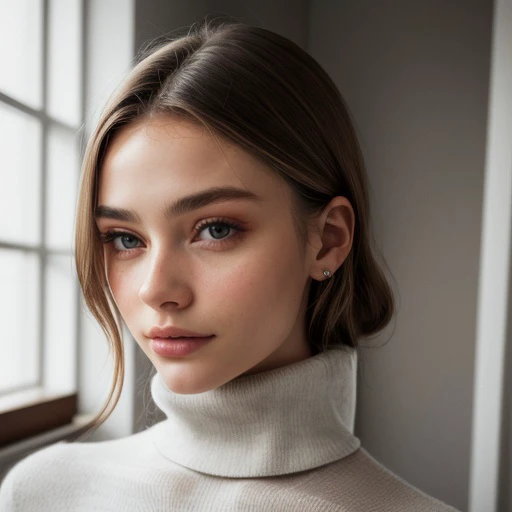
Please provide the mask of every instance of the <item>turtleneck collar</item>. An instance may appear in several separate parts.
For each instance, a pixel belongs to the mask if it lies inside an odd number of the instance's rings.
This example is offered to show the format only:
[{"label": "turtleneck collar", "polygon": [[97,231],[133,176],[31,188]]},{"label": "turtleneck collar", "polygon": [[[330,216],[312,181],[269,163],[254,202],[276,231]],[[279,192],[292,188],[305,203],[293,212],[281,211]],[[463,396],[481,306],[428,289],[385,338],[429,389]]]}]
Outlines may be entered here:
[{"label": "turtleneck collar", "polygon": [[215,476],[244,478],[282,475],[311,469],[346,457],[359,448],[360,440],[353,435],[356,401],[357,350],[345,345],[312,356],[304,360],[265,372],[241,376],[213,390],[197,394],[177,394],[168,389],[158,373],[152,378],[151,391],[154,402],[168,418],[151,428],[151,438],[158,451],[168,459],[190,469]]}]

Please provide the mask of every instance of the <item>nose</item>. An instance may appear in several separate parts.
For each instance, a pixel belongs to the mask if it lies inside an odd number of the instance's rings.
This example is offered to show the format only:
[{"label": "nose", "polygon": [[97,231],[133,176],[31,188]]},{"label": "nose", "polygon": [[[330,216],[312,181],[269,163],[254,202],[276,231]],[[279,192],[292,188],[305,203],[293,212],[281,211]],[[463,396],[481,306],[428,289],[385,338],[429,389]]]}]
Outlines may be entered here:
[{"label": "nose", "polygon": [[139,296],[140,300],[155,310],[180,309],[187,307],[192,302],[192,292],[187,277],[188,273],[184,270],[184,266],[176,252],[171,253],[167,250],[163,248],[155,248],[148,257],[146,266],[141,270],[144,274],[142,283],[139,290]]}]

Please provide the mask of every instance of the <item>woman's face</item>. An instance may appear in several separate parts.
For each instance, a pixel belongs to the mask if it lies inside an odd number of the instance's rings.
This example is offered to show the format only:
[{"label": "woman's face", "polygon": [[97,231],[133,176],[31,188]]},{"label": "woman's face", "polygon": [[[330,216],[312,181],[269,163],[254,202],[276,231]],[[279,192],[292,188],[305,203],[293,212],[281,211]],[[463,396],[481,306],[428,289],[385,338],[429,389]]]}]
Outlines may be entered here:
[{"label": "woman's face", "polygon": [[[98,206],[116,210],[130,210],[132,218],[98,212],[97,223],[101,235],[115,230],[117,237],[104,245],[105,268],[111,291],[127,327],[170,389],[177,393],[198,393],[213,389],[243,374],[265,371],[309,357],[311,353],[306,337],[305,310],[310,283],[309,270],[315,253],[299,245],[292,218],[291,190],[287,184],[245,151],[223,139],[213,139],[207,130],[189,122],[167,117],[141,121],[123,128],[110,142],[99,176]],[[162,356],[153,350],[149,332],[155,326],[174,326],[215,337],[193,353],[183,356]],[[251,194],[253,198],[241,197],[194,204],[166,215],[169,206],[185,197],[227,187]]]}]

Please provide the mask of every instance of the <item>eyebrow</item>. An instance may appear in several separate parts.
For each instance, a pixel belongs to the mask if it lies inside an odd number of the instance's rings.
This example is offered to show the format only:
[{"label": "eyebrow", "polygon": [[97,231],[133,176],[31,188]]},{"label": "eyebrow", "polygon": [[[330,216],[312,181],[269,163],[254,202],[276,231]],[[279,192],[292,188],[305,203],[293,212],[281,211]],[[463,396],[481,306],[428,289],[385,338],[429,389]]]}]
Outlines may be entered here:
[{"label": "eyebrow", "polygon": [[[163,211],[165,218],[169,219],[200,208],[210,204],[233,200],[246,199],[254,201],[262,201],[261,197],[252,192],[234,187],[214,187],[194,194],[183,197],[172,203],[164,206]],[[138,224],[142,221],[135,211],[120,208],[116,208],[104,205],[98,205],[95,210],[95,219],[106,218]]]}]

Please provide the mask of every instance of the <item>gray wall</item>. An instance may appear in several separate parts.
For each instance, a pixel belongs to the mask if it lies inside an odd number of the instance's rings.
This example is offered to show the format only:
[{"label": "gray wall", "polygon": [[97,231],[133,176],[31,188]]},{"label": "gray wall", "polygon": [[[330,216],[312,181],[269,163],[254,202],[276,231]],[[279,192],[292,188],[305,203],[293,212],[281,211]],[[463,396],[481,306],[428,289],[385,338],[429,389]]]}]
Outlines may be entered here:
[{"label": "gray wall", "polygon": [[352,111],[361,138],[370,180],[376,237],[400,291],[395,332],[386,332],[374,343],[380,345],[392,337],[382,348],[362,350],[356,431],[366,449],[382,463],[424,491],[462,510],[467,510],[475,338],[490,57],[492,2],[397,1],[381,3],[369,0],[345,0],[336,4],[325,0],[311,0],[309,50],[333,77]]},{"label": "gray wall", "polygon": [[284,0],[269,2],[226,0],[195,0],[191,2],[171,2],[167,0],[135,0],[135,41],[136,51],[140,48],[141,44],[154,37],[191,24],[198,21],[205,15],[218,15],[227,14],[231,16],[241,17],[247,21],[264,27],[284,35],[303,47],[306,43],[308,27],[307,6],[307,0]]}]

